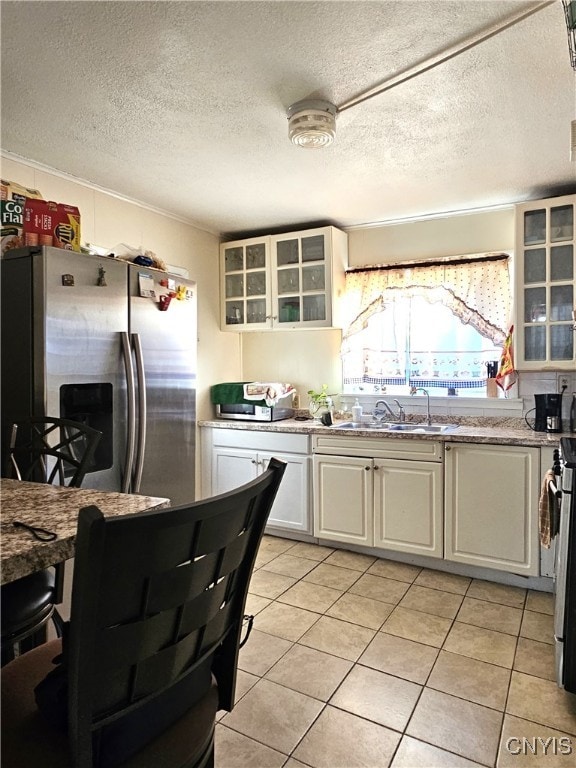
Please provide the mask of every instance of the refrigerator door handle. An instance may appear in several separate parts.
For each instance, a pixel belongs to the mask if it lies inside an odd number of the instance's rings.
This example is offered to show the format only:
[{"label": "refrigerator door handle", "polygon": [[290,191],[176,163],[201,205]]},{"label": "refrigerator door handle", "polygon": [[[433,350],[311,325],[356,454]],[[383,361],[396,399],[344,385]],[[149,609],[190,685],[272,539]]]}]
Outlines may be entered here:
[{"label": "refrigerator door handle", "polygon": [[127,393],[127,430],[126,449],[124,471],[121,487],[123,493],[128,493],[131,489],[131,479],[134,460],[135,440],[135,385],[134,370],[130,346],[129,337],[127,332],[121,332],[122,353],[123,357],[126,375]]},{"label": "refrigerator door handle", "polygon": [[132,343],[135,355],[136,367],[138,382],[138,436],[136,452],[136,462],[133,475],[132,493],[139,493],[141,483],[146,443],[147,406],[146,393],[146,383],[142,347],[139,333],[132,333]]}]

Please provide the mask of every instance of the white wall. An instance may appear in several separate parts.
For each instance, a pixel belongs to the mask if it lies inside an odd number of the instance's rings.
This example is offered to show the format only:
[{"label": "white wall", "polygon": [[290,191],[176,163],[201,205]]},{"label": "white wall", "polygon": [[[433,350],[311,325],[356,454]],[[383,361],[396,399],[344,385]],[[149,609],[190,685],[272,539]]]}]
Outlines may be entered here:
[{"label": "white wall", "polygon": [[[81,243],[89,242],[107,248],[123,243],[152,251],[168,264],[185,267],[198,287],[198,375],[197,412],[199,420],[211,418],[213,413],[209,398],[209,385],[221,381],[241,379],[241,348],[238,334],[222,333],[219,328],[219,238],[190,224],[67,177],[2,155],[0,165],[2,178],[39,190],[45,199],[77,206],[81,215]],[[197,451],[197,468],[201,457]]]},{"label": "white wall", "polygon": [[510,206],[505,208],[455,214],[422,220],[400,222],[349,230],[349,264],[350,268],[398,262],[488,252],[511,251],[514,246],[514,208]]},{"label": "white wall", "polygon": [[324,383],[328,384],[328,392],[339,393],[342,388],[342,375],[340,359],[341,331],[332,329],[321,330],[281,331],[246,333],[242,335],[244,380],[291,382],[296,388],[300,396],[300,404],[304,409],[308,403],[306,393],[309,389],[319,390]]}]

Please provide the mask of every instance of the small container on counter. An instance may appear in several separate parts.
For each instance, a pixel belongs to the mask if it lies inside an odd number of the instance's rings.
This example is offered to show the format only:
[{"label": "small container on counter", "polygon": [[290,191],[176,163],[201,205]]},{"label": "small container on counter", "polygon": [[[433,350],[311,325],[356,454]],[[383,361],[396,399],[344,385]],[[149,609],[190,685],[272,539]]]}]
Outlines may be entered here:
[{"label": "small container on counter", "polygon": [[498,386],[495,378],[488,378],[486,381],[486,393],[487,397],[492,398],[498,398],[499,394],[498,390]]},{"label": "small container on counter", "polygon": [[352,408],[352,420],[354,424],[361,425],[362,421],[363,409],[359,402],[358,398],[356,398],[354,405]]}]

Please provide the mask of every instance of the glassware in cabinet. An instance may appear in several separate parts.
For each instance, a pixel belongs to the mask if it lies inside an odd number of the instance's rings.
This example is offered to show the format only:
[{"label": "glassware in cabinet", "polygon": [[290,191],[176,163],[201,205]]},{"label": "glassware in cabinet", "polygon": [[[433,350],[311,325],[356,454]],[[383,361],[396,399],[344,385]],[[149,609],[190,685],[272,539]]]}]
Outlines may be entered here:
[{"label": "glassware in cabinet", "polygon": [[221,291],[224,297],[221,321],[222,330],[230,329],[235,331],[266,328],[270,321],[269,280],[269,237],[264,237],[222,244],[221,249]]},{"label": "glassware in cabinet", "polygon": [[335,297],[342,290],[347,262],[347,234],[333,227],[323,227],[314,230],[271,236],[271,257],[272,271],[276,273],[276,280],[273,284],[273,306],[279,326],[294,328],[313,328],[330,327],[336,324]]},{"label": "glassware in cabinet", "polygon": [[576,267],[575,263],[574,212],[576,205],[576,195],[537,201],[517,206],[517,228],[516,241],[519,245],[517,252],[520,261],[516,270],[517,277],[518,333],[516,356],[516,364],[519,369],[538,370],[549,368],[563,369],[574,366],[576,362],[576,350],[573,315],[576,301],[575,281]]}]

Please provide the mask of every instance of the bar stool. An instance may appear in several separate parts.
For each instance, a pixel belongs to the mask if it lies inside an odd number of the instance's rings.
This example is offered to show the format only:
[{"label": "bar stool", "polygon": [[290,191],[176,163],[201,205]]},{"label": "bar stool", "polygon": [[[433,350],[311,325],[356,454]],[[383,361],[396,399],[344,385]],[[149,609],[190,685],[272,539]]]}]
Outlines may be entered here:
[{"label": "bar stool", "polygon": [[[80,487],[93,462],[94,455],[102,433],[82,423],[58,418],[33,417],[13,423],[8,427],[6,445],[5,476],[28,481]],[[16,651],[22,653],[46,641],[46,627],[48,621],[52,616],[58,637],[62,632],[62,620],[54,606],[62,601],[64,574],[64,562],[54,568],[37,572],[1,587],[1,645],[2,665],[14,658]]]}]

